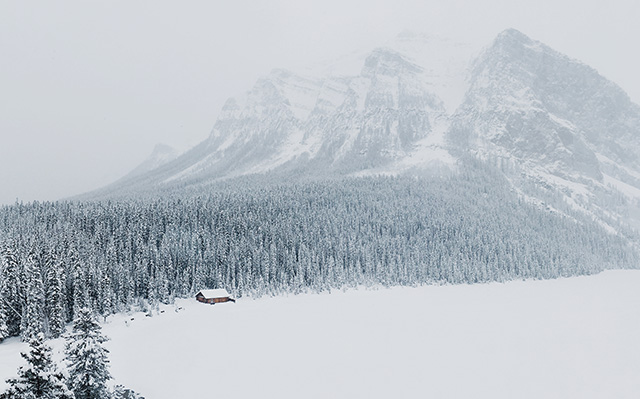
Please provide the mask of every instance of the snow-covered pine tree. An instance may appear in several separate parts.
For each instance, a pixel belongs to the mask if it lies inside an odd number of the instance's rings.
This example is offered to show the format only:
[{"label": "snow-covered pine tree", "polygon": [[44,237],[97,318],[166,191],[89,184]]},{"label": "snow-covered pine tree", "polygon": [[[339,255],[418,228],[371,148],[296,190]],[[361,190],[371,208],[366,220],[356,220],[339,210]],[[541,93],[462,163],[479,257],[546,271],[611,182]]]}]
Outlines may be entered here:
[{"label": "snow-covered pine tree", "polygon": [[53,253],[46,264],[48,265],[46,280],[47,280],[46,301],[46,306],[49,324],[49,331],[52,337],[57,338],[64,332],[65,326],[65,315],[64,302],[65,304],[64,287],[62,277],[63,272],[61,263],[57,261],[57,259]]},{"label": "snow-covered pine tree", "polygon": [[28,342],[34,339],[38,334],[43,332],[44,312],[44,291],[41,274],[36,262],[36,257],[33,251],[28,256],[25,265],[26,291],[26,307],[24,308],[21,323],[21,335],[23,340]]},{"label": "snow-covered pine tree", "polygon": [[80,255],[76,249],[72,248],[69,253],[72,276],[73,297],[72,314],[72,318],[76,320],[78,311],[88,305],[87,296],[87,286],[83,266],[80,259]]},{"label": "snow-covered pine tree", "polygon": [[17,378],[7,380],[9,389],[0,395],[0,399],[73,399],[74,395],[67,387],[63,374],[59,372],[51,358],[51,348],[44,343],[44,334],[40,333],[29,341],[30,349],[28,353],[21,353],[22,357],[27,361],[27,365],[19,368]]},{"label": "snow-covered pine tree", "polygon": [[0,258],[2,265],[0,269],[0,299],[4,308],[5,321],[9,336],[14,336],[19,334],[22,308],[21,294],[20,273],[19,263],[14,251],[15,243],[8,243],[3,246]]},{"label": "snow-covered pine tree", "polygon": [[103,269],[101,279],[101,284],[99,288],[100,292],[98,299],[98,308],[103,317],[106,319],[106,317],[114,312],[113,296],[114,296],[111,279],[105,269],[104,271]]},{"label": "snow-covered pine tree", "polygon": [[0,343],[5,339],[10,336],[9,331],[7,324],[7,313],[9,306],[6,302],[8,301],[4,296],[6,289],[6,283],[7,277],[5,273],[3,262],[0,262]]},{"label": "snow-covered pine tree", "polygon": [[[7,319],[6,311],[6,307],[3,301],[0,298],[0,343],[5,339],[9,337],[9,330],[6,323]],[[0,282],[1,286],[2,282]]]},{"label": "snow-covered pine tree", "polygon": [[77,316],[74,321],[72,333],[69,335],[66,347],[66,359],[68,363],[69,377],[69,384],[77,399],[101,399],[109,396],[106,383],[111,377],[108,368],[108,350],[101,345],[108,339],[101,332],[101,327],[94,318],[90,309],[85,307],[78,310]]}]

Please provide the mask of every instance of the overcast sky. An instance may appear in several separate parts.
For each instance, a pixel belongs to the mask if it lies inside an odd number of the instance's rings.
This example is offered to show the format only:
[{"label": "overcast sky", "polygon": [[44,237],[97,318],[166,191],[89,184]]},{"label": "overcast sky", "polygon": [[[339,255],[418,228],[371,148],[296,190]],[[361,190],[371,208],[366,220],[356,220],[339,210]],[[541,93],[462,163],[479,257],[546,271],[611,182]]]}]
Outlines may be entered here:
[{"label": "overcast sky", "polygon": [[294,68],[317,63],[355,50],[371,48],[384,43],[403,30],[452,35],[480,45],[488,44],[501,30],[512,27],[596,68],[599,72],[624,88],[635,102],[640,102],[640,54],[637,50],[640,33],[640,1],[562,0],[549,1],[480,0],[378,0],[356,1],[337,0],[213,1],[0,1],[0,203],[37,200],[55,200],[94,189],[118,179],[144,160],[158,142],[184,150],[206,138],[225,99],[248,90],[257,78],[275,67]]}]

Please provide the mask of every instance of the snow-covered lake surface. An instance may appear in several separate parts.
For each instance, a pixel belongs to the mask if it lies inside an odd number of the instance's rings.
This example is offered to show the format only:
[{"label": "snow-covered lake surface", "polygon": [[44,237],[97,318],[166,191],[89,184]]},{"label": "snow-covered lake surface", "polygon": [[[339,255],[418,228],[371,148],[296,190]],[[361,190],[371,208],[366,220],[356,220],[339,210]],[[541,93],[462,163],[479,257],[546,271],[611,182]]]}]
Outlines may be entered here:
[{"label": "snow-covered lake surface", "polygon": [[[150,318],[140,314],[112,316],[104,326],[104,333],[111,338],[107,345],[111,353],[111,371],[117,382],[132,388],[150,399],[212,397],[254,398],[421,398],[640,398],[640,271],[609,271],[598,275],[546,281],[524,281],[478,285],[406,287],[372,290],[365,289],[254,300],[241,298],[237,303],[206,305],[185,299]],[[21,362],[18,352],[26,347],[14,338],[0,346],[0,392]],[[60,357],[61,340],[51,342]]]}]

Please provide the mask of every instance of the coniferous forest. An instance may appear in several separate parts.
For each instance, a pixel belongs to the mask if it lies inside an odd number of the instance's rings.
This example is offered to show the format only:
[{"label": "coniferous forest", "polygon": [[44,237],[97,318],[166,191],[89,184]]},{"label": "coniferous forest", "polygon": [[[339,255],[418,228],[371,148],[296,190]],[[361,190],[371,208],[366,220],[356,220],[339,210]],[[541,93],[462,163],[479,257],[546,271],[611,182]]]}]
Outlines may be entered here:
[{"label": "coniferous forest", "polygon": [[153,310],[159,303],[169,303],[176,297],[190,296],[203,288],[226,288],[236,297],[322,291],[360,286],[478,283],[526,278],[543,279],[595,273],[608,268],[636,268],[640,263],[634,236],[613,235],[581,213],[557,206],[551,210],[525,201],[499,173],[477,172],[470,167],[446,177],[380,177],[258,185],[234,182],[215,188],[166,193],[146,198],[16,204],[0,208],[0,247],[2,263],[0,277],[0,339],[20,335],[27,341],[41,333],[56,338],[85,306],[104,316],[129,309]]}]

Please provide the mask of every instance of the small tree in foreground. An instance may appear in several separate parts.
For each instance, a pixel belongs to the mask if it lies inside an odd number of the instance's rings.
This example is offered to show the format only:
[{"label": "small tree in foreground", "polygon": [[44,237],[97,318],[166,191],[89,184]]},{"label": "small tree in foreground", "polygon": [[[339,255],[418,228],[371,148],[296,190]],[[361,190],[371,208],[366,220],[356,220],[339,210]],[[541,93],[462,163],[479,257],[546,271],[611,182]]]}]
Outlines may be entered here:
[{"label": "small tree in foreground", "polygon": [[74,399],[74,395],[67,387],[64,377],[57,369],[51,358],[51,348],[44,343],[44,335],[41,332],[29,341],[30,349],[28,353],[21,353],[22,357],[27,361],[27,365],[19,368],[17,378],[6,380],[10,388],[0,395],[0,399]]},{"label": "small tree in foreground", "polygon": [[69,384],[75,395],[76,399],[101,399],[109,397],[106,383],[111,377],[108,368],[108,350],[101,345],[108,339],[101,332],[101,328],[88,308],[82,308],[78,312],[73,325],[73,330],[69,337],[66,347],[69,375]]},{"label": "small tree in foreground", "polygon": [[112,399],[144,399],[144,398],[134,391],[125,387],[121,385],[116,385],[114,388],[113,392]]}]

